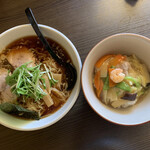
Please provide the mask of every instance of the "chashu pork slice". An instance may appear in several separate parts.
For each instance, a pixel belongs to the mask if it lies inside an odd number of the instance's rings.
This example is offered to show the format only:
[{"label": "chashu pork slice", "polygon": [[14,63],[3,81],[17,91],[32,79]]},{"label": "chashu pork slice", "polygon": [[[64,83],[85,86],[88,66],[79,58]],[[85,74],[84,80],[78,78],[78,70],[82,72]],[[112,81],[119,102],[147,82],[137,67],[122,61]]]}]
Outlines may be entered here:
[{"label": "chashu pork slice", "polygon": [[7,55],[7,59],[11,65],[15,68],[16,68],[22,65],[27,62],[31,62],[28,66],[28,67],[32,67],[35,66],[35,56],[34,58],[33,54],[28,48],[24,47],[19,47],[11,49]]},{"label": "chashu pork slice", "polygon": [[4,103],[5,102],[13,102],[17,100],[17,96],[11,92],[11,88],[8,84],[3,91],[1,93],[1,97]]},{"label": "chashu pork slice", "polygon": [[11,90],[10,85],[9,87],[6,83],[6,78],[8,74],[8,70],[4,68],[0,68],[0,92],[2,101],[0,103],[3,101],[4,102],[12,102],[17,99],[17,96],[11,92]]},{"label": "chashu pork slice", "polygon": [[6,82],[5,78],[6,78],[8,74],[8,70],[4,68],[0,68],[0,92],[2,92],[6,87]]}]

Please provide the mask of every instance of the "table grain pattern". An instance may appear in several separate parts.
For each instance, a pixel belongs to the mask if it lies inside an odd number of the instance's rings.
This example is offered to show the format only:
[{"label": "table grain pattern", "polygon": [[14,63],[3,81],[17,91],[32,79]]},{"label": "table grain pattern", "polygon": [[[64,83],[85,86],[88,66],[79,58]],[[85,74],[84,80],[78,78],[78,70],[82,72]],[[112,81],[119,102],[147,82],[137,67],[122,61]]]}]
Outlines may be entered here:
[{"label": "table grain pattern", "polygon": [[[103,39],[113,34],[125,32],[135,33],[150,37],[150,0],[0,0],[0,33],[14,26],[29,23],[25,15],[24,11],[26,7],[31,7],[37,19],[38,23],[47,25],[57,29],[66,35],[75,45],[80,55],[82,62],[83,63],[88,53],[94,45]],[[87,103],[81,90],[78,99],[74,106],[65,117],[55,124],[39,131],[25,132],[12,130],[0,125],[0,150],[150,150],[150,122],[142,125],[129,127],[116,125],[108,122],[97,115],[90,107]]]}]

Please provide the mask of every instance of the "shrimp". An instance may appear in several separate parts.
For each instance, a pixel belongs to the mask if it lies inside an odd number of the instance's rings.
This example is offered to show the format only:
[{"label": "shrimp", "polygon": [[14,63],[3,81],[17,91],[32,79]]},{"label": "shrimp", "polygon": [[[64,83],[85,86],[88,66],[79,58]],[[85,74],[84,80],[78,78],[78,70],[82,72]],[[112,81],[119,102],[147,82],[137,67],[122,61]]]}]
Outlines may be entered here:
[{"label": "shrimp", "polygon": [[110,78],[113,82],[118,83],[122,81],[123,81],[124,77],[125,79],[125,74],[124,74],[122,69],[118,68],[115,69],[110,72]]}]

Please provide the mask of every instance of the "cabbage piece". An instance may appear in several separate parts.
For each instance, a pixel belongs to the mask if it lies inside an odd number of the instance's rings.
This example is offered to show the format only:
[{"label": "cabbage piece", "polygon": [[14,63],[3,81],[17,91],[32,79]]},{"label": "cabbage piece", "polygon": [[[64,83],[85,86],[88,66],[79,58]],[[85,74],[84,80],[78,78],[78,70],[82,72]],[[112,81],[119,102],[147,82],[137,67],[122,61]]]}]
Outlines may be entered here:
[{"label": "cabbage piece", "polygon": [[103,78],[107,77],[108,71],[108,65],[110,61],[112,58],[107,59],[101,66],[100,69],[100,77]]},{"label": "cabbage piece", "polygon": [[108,104],[107,99],[107,90],[103,90],[102,93],[102,101],[106,104]]},{"label": "cabbage piece", "polygon": [[133,105],[137,102],[137,99],[136,99],[133,101],[126,100],[120,99],[111,103],[112,107],[117,108],[126,108]]},{"label": "cabbage piece", "polygon": [[131,63],[132,70],[131,68],[129,71],[129,75],[133,77],[140,78],[142,86],[146,87],[147,83],[149,83],[150,81],[150,76],[147,68],[145,64],[142,64],[138,58],[134,55],[132,55],[132,56],[128,58],[130,63]]},{"label": "cabbage piece", "polygon": [[110,88],[107,92],[107,101],[106,99],[107,103],[107,104],[113,102],[113,101],[117,101],[118,99],[117,94],[117,90],[114,86],[113,88]]}]

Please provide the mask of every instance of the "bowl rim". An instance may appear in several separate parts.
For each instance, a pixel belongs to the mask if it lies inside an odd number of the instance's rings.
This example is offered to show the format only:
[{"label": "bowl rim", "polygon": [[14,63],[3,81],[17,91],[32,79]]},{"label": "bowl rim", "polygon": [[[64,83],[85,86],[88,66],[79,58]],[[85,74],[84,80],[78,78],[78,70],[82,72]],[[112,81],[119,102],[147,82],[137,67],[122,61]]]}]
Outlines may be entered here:
[{"label": "bowl rim", "polygon": [[[75,95],[73,99],[68,106],[61,115],[59,115],[57,119],[56,118],[53,122],[49,123],[46,123],[45,125],[38,127],[29,128],[15,127],[10,124],[5,123],[0,120],[0,124],[11,129],[19,131],[33,131],[38,130],[51,126],[60,120],[71,110],[78,98],[80,92],[81,86],[81,75],[82,63],[81,58],[76,48],[69,38],[61,32],[54,28],[46,25],[40,24],[39,25],[38,23],[39,27],[54,31],[55,32],[65,39],[67,42],[72,48],[76,56],[79,68],[78,67],[79,72],[78,81],[76,84],[77,84]],[[11,31],[19,28],[25,28],[23,27],[27,28],[32,25],[29,24],[20,24],[22,25],[18,25],[4,31],[5,32],[0,33],[0,38],[6,34]],[[13,40],[12,41],[13,43]]]},{"label": "bowl rim", "polygon": [[81,85],[83,92],[85,98],[90,107],[92,108],[94,112],[96,112],[97,115],[101,117],[105,120],[109,122],[117,125],[126,126],[135,126],[145,124],[150,122],[150,120],[148,121],[143,122],[139,123],[131,124],[126,124],[120,123],[110,120],[107,118],[106,118],[98,112],[97,112],[90,102],[88,101],[90,101],[86,95],[85,93],[85,89],[83,87],[83,81],[82,83],[83,79],[82,80],[83,76],[83,72],[85,64],[85,63],[87,60],[91,52],[93,52],[96,47],[100,44],[107,40],[117,36],[125,36],[123,35],[138,37],[150,42],[150,39],[149,38],[139,34],[133,33],[116,33],[118,34],[114,34],[107,37],[98,42],[88,53],[83,63],[83,65],[81,71]]}]

